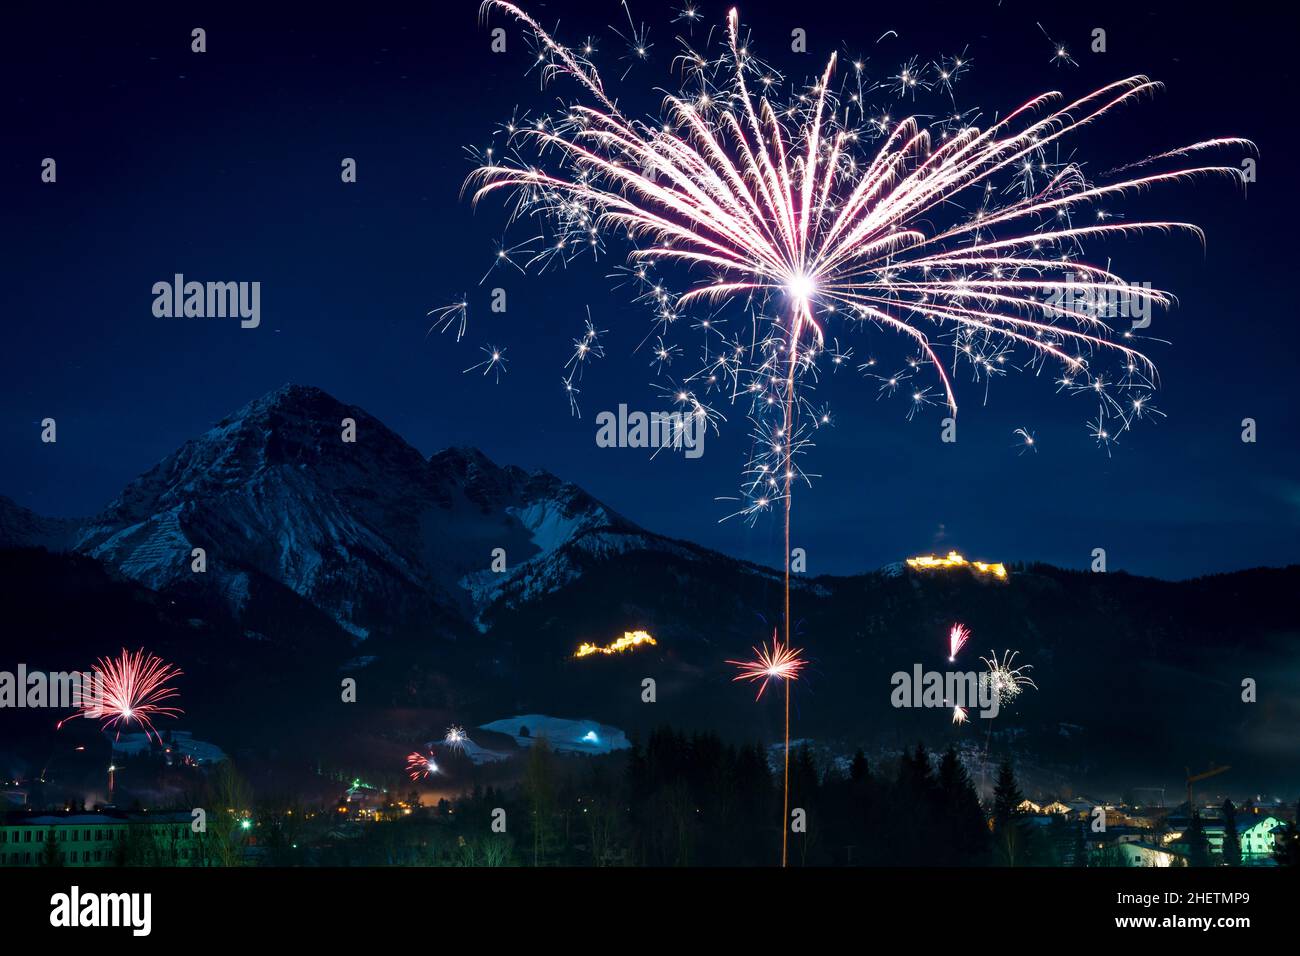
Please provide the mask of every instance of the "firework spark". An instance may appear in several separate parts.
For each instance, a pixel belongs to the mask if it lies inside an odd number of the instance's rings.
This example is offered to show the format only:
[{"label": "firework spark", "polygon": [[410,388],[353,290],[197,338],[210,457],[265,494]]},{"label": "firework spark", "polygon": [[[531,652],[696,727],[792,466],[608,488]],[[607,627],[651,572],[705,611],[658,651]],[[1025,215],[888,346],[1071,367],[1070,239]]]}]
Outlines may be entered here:
[{"label": "firework spark", "polygon": [[494,380],[499,384],[501,375],[508,371],[508,361],[505,357],[506,349],[489,344],[479,350],[486,356],[484,360],[464,370],[463,374],[482,369],[482,375],[494,374]]},{"label": "firework spark", "polygon": [[1037,690],[1037,686],[1026,672],[1033,669],[1033,665],[1012,666],[1019,652],[1006,650],[1000,660],[996,655],[996,651],[990,650],[991,658],[980,658],[987,668],[986,678],[990,683],[1001,705],[1012,703],[1025,687]]},{"label": "firework spark", "polygon": [[468,322],[468,310],[469,304],[467,298],[462,296],[460,300],[449,305],[432,310],[427,314],[434,319],[429,331],[431,333],[436,327],[440,333],[455,325],[457,329],[456,340],[460,341],[466,330]]},{"label": "firework spark", "polygon": [[1017,445],[1020,449],[1020,454],[1022,455],[1029,451],[1037,451],[1035,435],[1026,428],[1018,428],[1014,430],[1013,434],[1018,440]]},{"label": "firework spark", "polygon": [[760,700],[770,680],[793,681],[798,679],[799,672],[807,665],[807,661],[801,658],[802,649],[791,649],[788,645],[782,644],[774,630],[771,648],[761,645],[752,649],[755,655],[755,659],[746,661],[729,660],[725,662],[740,668],[740,673],[732,681],[762,681],[756,699]]},{"label": "firework spark", "polygon": [[161,717],[175,718],[183,713],[182,709],[164,704],[180,695],[168,682],[184,674],[180,669],[141,649],[134,653],[123,649],[117,658],[100,658],[92,671],[83,682],[77,712],[59,722],[58,728],[69,720],[81,717],[100,720],[103,730],[113,728],[118,738],[123,728],[135,724],[142,728],[148,737],[160,739],[152,723],[154,719]]},{"label": "firework spark", "polygon": [[949,662],[955,661],[956,656],[960,650],[966,643],[970,636],[970,630],[963,624],[957,623],[952,626],[949,635],[949,647],[950,651]]},{"label": "firework spark", "polygon": [[406,768],[410,777],[414,781],[425,779],[440,772],[433,753],[426,753],[414,752],[408,755]]},{"label": "firework spark", "polygon": [[[469,177],[475,203],[497,192],[513,196],[512,218],[537,218],[550,251],[543,265],[605,250],[603,235],[617,233],[630,241],[629,266],[664,333],[690,305],[736,301],[753,310],[756,335],[735,371],[732,400],[750,400],[755,420],[776,414],[783,434],[796,434],[793,419],[807,404],[799,391],[825,349],[824,324],[890,329],[916,350],[914,369],[929,368],[937,389],[909,389],[911,415],[933,403],[957,411],[953,374],[966,362],[977,380],[1056,361],[1078,389],[1105,378],[1098,358],[1112,354],[1128,369],[1122,391],[1139,398],[1155,386],[1155,367],[1097,314],[1073,304],[1123,293],[1149,305],[1168,306],[1172,297],[1076,259],[1086,240],[1175,231],[1202,238],[1196,225],[1166,220],[1081,223],[1082,211],[1136,192],[1214,174],[1241,181],[1240,168],[1229,164],[1192,166],[1091,182],[1079,163],[1053,159],[1063,140],[1161,87],[1143,75],[1116,81],[1071,102],[1055,91],[1035,96],[984,128],[946,113],[933,120],[877,116],[861,104],[862,69],[851,70],[837,92],[835,55],[812,87],[783,91],[781,77],[755,57],[733,9],[716,51],[696,52],[683,38],[686,88],[666,96],[660,118],[631,118],[619,108],[589,56],[562,45],[519,7],[504,0],[486,0],[482,12],[501,10],[524,24],[536,45],[543,81],[570,78],[582,94],[556,113],[510,125],[508,148],[494,151]],[[758,442],[743,490],[751,516],[772,499],[769,476],[786,485],[796,476],[796,442]],[[904,95],[934,85],[949,97],[958,61],[922,65],[913,59],[880,86]],[[1220,149],[1253,150],[1248,140],[1228,137],[1199,141],[1120,168],[1116,173]],[[678,295],[648,270],[673,264],[709,275]],[[1107,446],[1137,419],[1108,404],[1094,433]],[[662,372],[682,351],[660,334],[650,363]],[[716,371],[717,329],[705,325],[703,377]],[[1051,304],[1067,288],[1078,296],[1066,304]],[[1018,365],[1010,358],[1013,347],[1026,353]],[[633,42],[642,60],[649,47]]]}]

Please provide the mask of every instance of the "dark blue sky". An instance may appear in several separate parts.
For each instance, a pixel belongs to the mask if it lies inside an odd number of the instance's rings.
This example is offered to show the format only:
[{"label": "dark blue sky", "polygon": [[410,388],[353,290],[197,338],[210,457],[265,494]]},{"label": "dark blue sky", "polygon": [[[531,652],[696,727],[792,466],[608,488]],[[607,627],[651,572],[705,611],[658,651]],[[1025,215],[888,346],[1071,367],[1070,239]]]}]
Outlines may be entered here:
[{"label": "dark blue sky", "polygon": [[[7,14],[0,44],[5,147],[0,153],[6,336],[0,398],[0,492],[43,514],[78,515],[101,509],[129,479],[242,403],[287,381],[317,385],[372,412],[426,453],[449,444],[475,444],[500,462],[548,469],[579,484],[645,527],[767,563],[780,562],[777,520],[722,523],[749,443],[739,407],[697,462],[595,446],[595,413],[606,408],[659,408],[647,354],[635,352],[650,319],[606,278],[621,256],[534,278],[505,273],[478,287],[504,223],[499,203],[472,210],[460,194],[468,145],[484,145],[513,110],[551,106],[558,90],[539,94],[519,32],[510,25],[511,54],[492,55],[472,2],[342,11],[196,4],[188,11]],[[939,443],[939,408],[907,422],[905,401],[876,401],[876,387],[848,372],[824,379],[816,398],[832,405],[839,424],[818,434],[805,468],[824,477],[796,498],[796,543],[808,548],[810,572],[861,570],[939,546],[994,560],[1040,559],[1082,568],[1094,547],[1106,547],[1111,567],[1170,577],[1299,560],[1300,476],[1293,364],[1297,351],[1289,245],[1297,215],[1290,23],[1125,3],[1067,12],[1058,6],[984,2],[893,5],[743,3],[758,52],[794,78],[814,73],[832,49],[867,55],[871,74],[891,74],[913,53],[924,60],[965,50],[975,65],[958,88],[958,104],[993,113],[1050,88],[1077,94],[1138,71],[1167,82],[1165,93],[1071,141],[1092,171],[1212,135],[1247,135],[1260,145],[1259,177],[1245,197],[1225,182],[1162,190],[1127,207],[1128,214],[1194,220],[1207,228],[1208,250],[1183,237],[1113,243],[1091,257],[1179,295],[1178,307],[1154,319],[1151,354],[1161,368],[1163,422],[1128,434],[1109,459],[1087,435],[1088,401],[1057,395],[1049,377],[1013,376],[996,383],[985,407],[982,386],[963,383],[959,442]],[[262,327],[153,317],[151,286],[179,271],[194,279],[262,281]],[[605,27],[625,24],[620,5],[588,2],[530,6],[571,43],[595,33],[608,78],[624,72],[621,44]],[[630,98],[667,84],[677,28],[665,5],[637,2],[632,12],[650,27],[651,57],[616,88]],[[571,417],[559,380],[588,305],[603,330],[608,357],[586,372],[580,420]],[[426,313],[465,292],[472,301],[466,340],[427,334]],[[462,373],[487,341],[509,349],[510,373],[499,383]],[[843,342],[900,366],[909,349],[875,335],[871,349],[848,333]],[[1078,60],[1078,69],[1056,65],[1039,23]],[[1022,426],[1037,433],[1038,454],[1018,455],[1011,433]],[[59,420],[59,444],[41,445],[38,422],[48,415]],[[809,56],[787,53],[791,28],[808,30]],[[490,286],[508,288],[507,314],[487,310]],[[38,182],[42,157],[58,159],[58,185]],[[358,159],[359,183],[339,183],[341,157]],[[191,27],[207,28],[209,53],[189,52]],[[1090,30],[1108,29],[1108,53],[1088,52]],[[1259,443],[1242,444],[1239,421],[1258,419]],[[702,3],[703,22],[721,24],[726,5]]]}]

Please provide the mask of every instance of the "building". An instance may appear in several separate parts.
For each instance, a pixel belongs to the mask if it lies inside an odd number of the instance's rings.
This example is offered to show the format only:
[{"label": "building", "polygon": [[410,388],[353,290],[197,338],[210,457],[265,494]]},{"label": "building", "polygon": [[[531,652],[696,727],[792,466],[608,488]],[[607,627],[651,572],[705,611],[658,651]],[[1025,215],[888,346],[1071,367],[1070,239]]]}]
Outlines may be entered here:
[{"label": "building", "polygon": [[113,740],[113,758],[137,756],[159,751],[169,765],[214,766],[226,760],[226,754],[214,744],[194,739],[191,732],[171,730],[165,732],[158,744],[148,733],[122,733]]},{"label": "building", "polygon": [[1273,853],[1275,838],[1285,826],[1283,821],[1271,815],[1266,815],[1260,818],[1246,817],[1239,819],[1239,839],[1242,856],[1269,856]]},{"label": "building", "polygon": [[[1285,825],[1283,821],[1272,815],[1244,815],[1237,818],[1236,825],[1243,863],[1253,864],[1272,860],[1275,837]],[[1225,831],[1225,823],[1220,820],[1204,821],[1201,826],[1209,850],[1213,857],[1218,858],[1222,856]],[[1186,825],[1184,821],[1170,821],[1179,825],[1164,836],[1165,845],[1185,844]]]},{"label": "building", "polygon": [[91,813],[53,814],[11,813],[0,817],[0,866],[41,866],[48,861],[48,844],[55,844],[59,865],[75,867],[124,865],[130,854],[145,852],[150,864],[164,866],[202,865],[202,851],[199,836],[191,831],[191,817],[189,813],[129,814],[104,811]]},{"label": "building", "polygon": [[1125,842],[1116,843],[1116,850],[1121,854],[1125,866],[1158,867],[1180,867],[1188,865],[1185,853],[1165,847],[1160,847],[1144,841]]}]

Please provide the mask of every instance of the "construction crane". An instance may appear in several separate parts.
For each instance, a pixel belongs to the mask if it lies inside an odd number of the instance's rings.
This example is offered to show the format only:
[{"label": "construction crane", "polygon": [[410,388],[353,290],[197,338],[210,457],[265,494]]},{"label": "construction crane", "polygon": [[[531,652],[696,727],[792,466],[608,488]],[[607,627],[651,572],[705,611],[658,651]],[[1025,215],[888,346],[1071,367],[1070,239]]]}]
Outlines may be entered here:
[{"label": "construction crane", "polygon": [[1230,765],[1216,768],[1211,764],[1211,768],[1205,772],[1195,775],[1191,774],[1190,769],[1185,767],[1187,792],[1188,810],[1189,818],[1194,812],[1192,784],[1218,775],[1226,772],[1231,769]]}]

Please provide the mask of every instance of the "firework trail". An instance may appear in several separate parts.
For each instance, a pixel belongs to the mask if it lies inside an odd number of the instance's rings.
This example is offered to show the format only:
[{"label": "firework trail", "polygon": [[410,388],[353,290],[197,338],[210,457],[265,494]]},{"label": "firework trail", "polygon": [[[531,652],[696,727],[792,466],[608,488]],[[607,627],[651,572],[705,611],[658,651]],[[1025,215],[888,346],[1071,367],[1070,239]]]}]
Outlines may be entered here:
[{"label": "firework trail", "polygon": [[[1038,690],[1037,686],[1026,672],[1032,669],[1033,665],[1013,666],[1018,651],[1004,651],[1001,660],[992,649],[989,658],[980,657],[987,669],[986,675],[981,675],[982,683],[986,681],[999,701],[999,708],[1014,701],[1026,687]],[[991,741],[993,723],[990,719],[981,768],[981,781],[980,786],[982,791]]]},{"label": "firework trail", "polygon": [[414,782],[440,772],[433,753],[426,753],[414,752],[408,755],[406,768],[410,777]]},{"label": "firework trail", "polygon": [[790,688],[808,662],[801,657],[802,649],[791,649],[788,644],[781,644],[774,629],[771,648],[761,646],[752,648],[755,655],[754,659],[745,661],[729,660],[725,662],[739,668],[740,672],[732,681],[762,681],[756,699],[760,700],[770,680],[779,680],[785,685],[784,764],[783,781],[782,866],[786,866],[788,851],[790,718]]},{"label": "firework trail", "polygon": [[[1171,305],[1171,296],[1079,259],[1085,241],[1179,232],[1203,240],[1201,229],[1188,222],[1084,220],[1084,212],[1139,191],[1216,175],[1243,184],[1239,166],[1211,164],[1159,169],[1171,160],[1254,146],[1234,136],[1203,140],[1152,156],[1092,183],[1080,163],[1056,159],[1068,139],[1161,87],[1145,76],[1128,76],[1072,101],[1058,92],[1043,93],[977,127],[974,112],[948,111],[934,119],[868,114],[862,93],[879,88],[905,98],[934,85],[950,98],[960,59],[925,67],[912,62],[877,87],[865,86],[858,63],[835,88],[836,54],[812,86],[783,92],[781,75],[755,56],[732,8],[719,49],[696,50],[685,37],[674,63],[684,79],[678,92],[663,95],[661,116],[641,120],[623,113],[591,59],[593,47],[567,48],[513,2],[485,0],[480,15],[502,11],[528,29],[541,82],[571,80],[577,95],[555,111],[508,125],[505,149],[484,150],[466,184],[475,205],[494,194],[508,199],[511,219],[536,219],[545,237],[527,266],[543,269],[586,255],[604,256],[610,234],[629,242],[627,273],[651,308],[658,331],[654,364],[662,374],[679,348],[665,339],[689,308],[737,304],[749,312],[750,340],[733,353],[717,322],[705,329],[704,364],[689,380],[729,382],[731,402],[748,402],[756,436],[736,515],[751,520],[780,502],[784,521],[784,646],[790,646],[790,517],[794,484],[811,481],[795,461],[810,445],[806,420],[816,416],[803,393],[815,385],[828,323],[893,332],[915,351],[909,375],[931,374],[937,390],[909,389],[911,414],[939,401],[956,415],[954,379],[961,369],[984,382],[1014,367],[1040,372],[1049,362],[1062,368],[1057,390],[1097,400],[1093,436],[1106,450],[1134,421],[1127,398],[1146,395],[1157,384],[1154,365],[1101,317],[1060,295],[1068,289],[1090,301],[1122,293],[1145,307]],[[624,79],[652,45],[628,12]],[[676,267],[695,285],[678,295],[650,272],[653,267]],[[463,333],[464,311],[453,306],[437,315]],[[574,381],[564,380],[570,406],[577,413]],[[1102,365],[1109,356],[1122,369],[1113,377]]]},{"label": "firework trail", "polygon": [[963,624],[957,623],[952,626],[949,635],[949,648],[950,652],[949,661],[951,662],[955,661],[956,656],[969,639],[970,635],[969,629]]},{"label": "firework trail", "polygon": [[180,708],[164,704],[180,695],[168,682],[184,674],[180,669],[141,649],[134,653],[123,649],[117,658],[100,658],[82,683],[77,712],[58,722],[59,729],[68,721],[80,717],[100,720],[102,729],[115,729],[115,739],[119,739],[122,729],[134,723],[142,728],[148,737],[161,741],[151,721],[161,717],[175,718],[183,713]]}]

